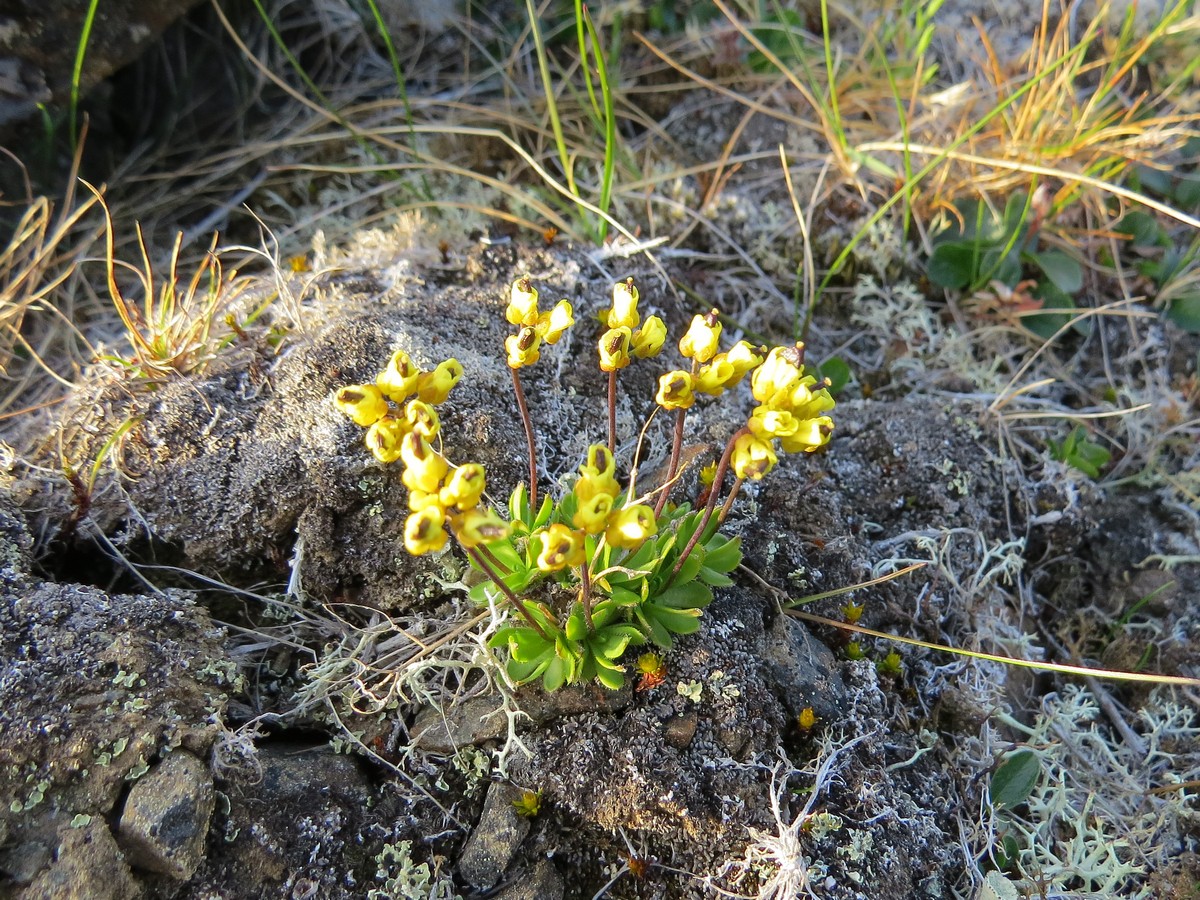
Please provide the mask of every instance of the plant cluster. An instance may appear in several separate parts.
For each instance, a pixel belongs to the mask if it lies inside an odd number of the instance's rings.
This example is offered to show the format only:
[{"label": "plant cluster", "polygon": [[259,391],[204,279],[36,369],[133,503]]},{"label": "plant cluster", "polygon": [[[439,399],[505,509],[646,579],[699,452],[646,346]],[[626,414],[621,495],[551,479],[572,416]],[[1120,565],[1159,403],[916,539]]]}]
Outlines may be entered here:
[{"label": "plant cluster", "polygon": [[[437,410],[463,372],[453,358],[424,373],[403,349],[396,352],[373,383],[342,387],[335,397],[336,406],[366,430],[365,445],[382,464],[400,462],[410,510],[404,530],[405,548],[414,555],[443,550],[452,534],[482,578],[469,592],[479,605],[506,606],[513,614],[491,638],[491,646],[508,649],[507,675],[518,684],[540,679],[547,690],[593,679],[614,690],[626,682],[621,657],[629,646],[650,643],[669,650],[675,636],[697,631],[701,613],[741,560],[740,541],[718,533],[745,480],[760,480],[777,464],[779,452],[812,452],[828,443],[833,429],[829,383],[805,371],[803,344],[769,350],[741,341],[725,352],[720,349],[722,327],[716,310],[695,316],[677,346],[688,366],[661,375],[655,399],[657,408],[675,413],[672,449],[665,478],[646,494],[639,493],[636,465],[623,480],[617,473],[615,413],[618,373],[636,358],[656,357],[666,344],[667,328],[657,315],[641,320],[638,291],[631,278],[616,284],[597,344],[599,368],[609,374],[607,443],[592,444],[568,492],[538,500],[536,442],[519,371],[537,363],[542,342],[553,344],[575,323],[571,305],[564,299],[547,312],[539,308],[538,292],[525,277],[512,284],[505,318],[517,330],[505,340],[506,357],[528,443],[529,481],[513,489],[504,519],[485,499],[486,472],[478,463],[453,464],[442,451]],[[747,377],[757,406],[729,438],[721,457],[700,474],[706,488],[703,506],[669,500],[681,476],[680,463],[687,413],[700,396],[720,397]]]}]

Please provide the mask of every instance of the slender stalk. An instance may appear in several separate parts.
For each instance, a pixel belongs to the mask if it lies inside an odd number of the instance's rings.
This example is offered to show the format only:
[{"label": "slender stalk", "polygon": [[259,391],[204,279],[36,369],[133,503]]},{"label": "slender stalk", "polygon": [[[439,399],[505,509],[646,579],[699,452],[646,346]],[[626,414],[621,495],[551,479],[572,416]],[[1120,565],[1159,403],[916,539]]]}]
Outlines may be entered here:
[{"label": "slender stalk", "polygon": [[477,549],[495,569],[505,574],[509,574],[510,571],[506,565],[494,555],[486,545],[480,544]]},{"label": "slender stalk", "polygon": [[585,561],[580,567],[582,589],[581,590],[581,601],[589,631],[594,631],[595,627],[592,619],[591,600],[591,578],[588,563]]},{"label": "slender stalk", "polygon": [[731,436],[720,460],[701,522],[694,532],[672,571],[672,579],[677,575],[696,544],[707,527],[715,507],[718,494],[729,465],[736,441],[745,434],[749,433],[749,428],[744,426]]},{"label": "slender stalk", "polygon": [[664,486],[654,510],[656,519],[660,516],[666,504],[671,488],[671,483],[676,476],[680,458],[686,413],[686,409],[677,409],[671,454]]},{"label": "slender stalk", "polygon": [[737,478],[718,515],[718,523],[723,524],[727,517],[739,493],[745,479]]},{"label": "slender stalk", "polygon": [[608,449],[611,454],[615,454],[616,446],[616,396],[617,370],[609,371],[608,391]]},{"label": "slender stalk", "polygon": [[529,506],[536,514],[537,506],[537,471],[535,439],[532,423],[526,399],[521,384],[517,368],[510,368],[516,399],[523,423],[527,441],[529,465]]},{"label": "slender stalk", "polygon": [[516,611],[522,615],[533,629],[545,640],[549,642],[551,638],[524,606],[514,593],[503,581],[478,550],[473,548],[464,548],[469,557],[482,569],[487,576],[504,594]]}]

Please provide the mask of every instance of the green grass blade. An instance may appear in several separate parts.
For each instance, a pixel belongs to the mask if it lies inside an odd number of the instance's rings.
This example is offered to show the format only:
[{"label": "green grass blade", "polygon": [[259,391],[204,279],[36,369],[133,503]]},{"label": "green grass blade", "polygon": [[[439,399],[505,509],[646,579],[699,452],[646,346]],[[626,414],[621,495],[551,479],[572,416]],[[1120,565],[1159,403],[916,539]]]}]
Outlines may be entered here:
[{"label": "green grass blade", "polygon": [[83,64],[99,4],[99,0],[91,0],[87,9],[76,50],[73,66],[69,105],[69,130],[72,149],[76,147],[78,139],[78,130],[77,113],[80,96],[80,89]]}]

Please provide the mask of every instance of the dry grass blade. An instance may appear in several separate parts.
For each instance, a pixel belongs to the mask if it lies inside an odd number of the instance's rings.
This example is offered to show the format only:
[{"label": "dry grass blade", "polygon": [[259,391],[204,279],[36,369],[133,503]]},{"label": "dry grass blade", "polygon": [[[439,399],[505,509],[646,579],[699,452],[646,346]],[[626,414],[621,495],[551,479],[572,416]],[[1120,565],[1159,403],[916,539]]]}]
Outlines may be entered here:
[{"label": "dry grass blade", "polygon": [[[124,326],[132,351],[131,357],[109,356],[105,358],[132,370],[135,377],[156,381],[202,369],[215,355],[218,346],[213,335],[214,321],[221,310],[243,290],[245,285],[236,279],[236,270],[226,275],[216,250],[218,237],[214,232],[210,246],[187,283],[180,287],[179,258],[184,234],[178,232],[164,276],[155,276],[140,226],[135,227],[141,259],[140,266],[115,259],[114,230],[110,213],[99,192],[87,184],[103,211],[105,223],[105,259],[107,282],[111,301]],[[133,301],[130,294],[119,286],[116,275],[118,268],[133,273],[140,289],[141,303]]]}]

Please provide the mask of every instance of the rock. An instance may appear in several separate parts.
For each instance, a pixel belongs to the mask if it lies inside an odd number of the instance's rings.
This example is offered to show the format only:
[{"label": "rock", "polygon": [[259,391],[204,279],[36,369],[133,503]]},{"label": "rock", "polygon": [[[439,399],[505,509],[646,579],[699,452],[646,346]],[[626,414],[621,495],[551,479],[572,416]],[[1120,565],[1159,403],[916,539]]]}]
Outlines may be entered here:
[{"label": "rock", "polygon": [[843,715],[847,694],[832,651],[822,643],[814,638],[803,624],[786,616],[779,616],[765,635],[764,664],[789,714],[796,717],[804,708],[811,707],[819,720],[836,721]]},{"label": "rock", "polygon": [[[16,884],[29,884],[43,868],[52,861],[51,847],[40,841],[29,841],[13,847],[0,850],[0,873]],[[0,836],[7,830],[0,823]],[[0,847],[5,842],[0,841]]]},{"label": "rock", "polygon": [[501,879],[513,856],[530,829],[530,820],[518,814],[513,804],[521,795],[522,791],[510,785],[495,783],[489,789],[481,817],[462,850],[459,861],[459,872],[470,885],[481,891],[489,890]]},{"label": "rock", "polygon": [[115,840],[103,821],[95,821],[81,829],[65,826],[58,831],[59,844],[52,865],[42,871],[26,890],[18,894],[21,900],[127,900],[141,896],[141,889],[132,874]]},{"label": "rock", "polygon": [[689,712],[672,717],[664,724],[664,737],[667,743],[677,749],[683,749],[690,744],[695,735],[698,724],[698,717],[695,712]]},{"label": "rock", "polygon": [[126,801],[119,828],[119,840],[131,863],[137,867],[185,881],[189,879],[202,861],[206,838],[215,802],[212,777],[207,765],[192,754],[180,751],[172,753],[134,784]]},{"label": "rock", "polygon": [[493,900],[561,900],[564,893],[564,883],[555,866],[549,859],[542,858],[535,863],[530,871],[523,873],[506,886],[493,895]]},{"label": "rock", "polygon": [[[52,4],[6,3],[0,16],[0,126],[34,115],[39,104],[65,100],[70,94],[73,68],[81,31],[90,4],[89,0],[61,0]],[[84,92],[132,60],[173,21],[194,5],[198,0],[108,0],[98,6],[83,61],[80,83]]]}]

